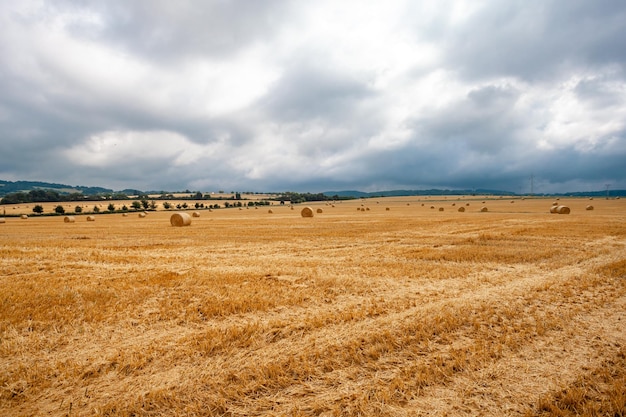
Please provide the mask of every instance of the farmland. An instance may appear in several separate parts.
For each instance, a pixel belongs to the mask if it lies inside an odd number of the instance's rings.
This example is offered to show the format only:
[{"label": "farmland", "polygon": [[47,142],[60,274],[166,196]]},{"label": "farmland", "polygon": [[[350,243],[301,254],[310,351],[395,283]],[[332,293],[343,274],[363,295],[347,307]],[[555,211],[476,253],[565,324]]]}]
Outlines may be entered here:
[{"label": "farmland", "polygon": [[[170,227],[171,211],[157,210],[140,219],[136,214],[100,214],[93,223],[78,215],[75,223],[65,224],[62,217],[7,218],[0,228],[0,408],[4,415],[100,416],[317,415],[331,416],[510,415],[626,415],[626,200],[561,199],[571,210],[571,215],[549,214],[552,199],[496,199],[469,197],[399,197],[310,204],[316,213],[312,219],[299,216],[302,206],[238,209],[202,210],[189,227]],[[28,209],[7,207],[6,213]]]}]

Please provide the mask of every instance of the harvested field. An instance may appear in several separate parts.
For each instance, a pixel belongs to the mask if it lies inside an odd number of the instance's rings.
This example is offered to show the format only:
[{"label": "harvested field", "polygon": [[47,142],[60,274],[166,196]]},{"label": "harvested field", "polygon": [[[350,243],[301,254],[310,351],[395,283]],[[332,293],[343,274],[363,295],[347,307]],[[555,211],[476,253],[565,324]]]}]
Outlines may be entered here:
[{"label": "harvested field", "polygon": [[[454,199],[405,197],[367,200],[368,211],[359,210],[363,201],[336,202],[334,207],[306,203],[314,210],[324,206],[324,215],[303,219],[299,207],[272,206],[272,217],[264,210],[222,209],[204,212],[188,228],[171,227],[169,211],[156,211],[141,220],[136,216],[100,215],[95,223],[78,216],[70,228],[58,217],[7,218],[0,230],[0,406],[4,416],[203,416],[314,415],[337,416],[505,416],[625,415],[626,407],[626,201],[594,200],[594,211],[585,210],[587,199],[560,199],[572,210],[568,216],[550,215],[550,199],[489,200],[482,197]],[[471,203],[465,212],[430,210],[450,202]]]}]

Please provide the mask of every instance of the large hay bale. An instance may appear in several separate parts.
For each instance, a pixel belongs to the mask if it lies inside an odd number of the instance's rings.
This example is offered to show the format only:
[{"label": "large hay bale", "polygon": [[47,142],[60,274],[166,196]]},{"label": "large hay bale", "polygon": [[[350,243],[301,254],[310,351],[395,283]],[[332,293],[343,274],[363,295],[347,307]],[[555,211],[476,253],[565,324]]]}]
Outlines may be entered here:
[{"label": "large hay bale", "polygon": [[437,210],[440,211],[444,211],[444,209],[445,208],[441,207]]},{"label": "large hay bale", "polygon": [[591,211],[589,210],[594,210],[594,207],[591,205],[587,205],[586,208],[586,210]]},{"label": "large hay bale", "polygon": [[301,216],[304,217],[314,217],[314,213],[312,209],[309,207],[304,207],[301,211]]},{"label": "large hay bale", "polygon": [[557,213],[560,214],[570,214],[570,208],[562,205],[557,207]]},{"label": "large hay bale", "polygon": [[127,217],[128,215],[128,213],[123,213],[122,215],[123,217]]},{"label": "large hay bale", "polygon": [[140,212],[138,215],[139,218],[144,218],[146,217],[146,213],[144,212]]},{"label": "large hay bale", "polygon": [[318,213],[323,213],[323,212],[322,208],[319,208],[315,211]]},{"label": "large hay bale", "polygon": [[0,218],[0,224],[2,224],[6,223],[6,222],[5,218]]},{"label": "large hay bale", "polygon": [[480,212],[488,212],[488,208],[486,206],[482,206],[484,207],[481,207]]},{"label": "large hay bale", "polygon": [[200,213],[198,211],[194,211],[192,214],[192,216],[197,218],[200,217]]},{"label": "large hay bale", "polygon": [[90,216],[87,216],[86,220],[89,221],[95,221],[95,216],[88,215]]},{"label": "large hay bale", "polygon": [[64,222],[67,223],[73,223],[75,222],[75,218],[72,216],[65,216],[64,218]]},{"label": "large hay bale", "polygon": [[187,226],[191,225],[192,218],[191,217],[188,213],[182,212],[176,212],[178,213],[173,213],[170,218],[170,222],[172,226],[178,227]]},{"label": "large hay bale", "polygon": [[466,209],[462,206],[458,208],[458,212],[464,212],[465,210]]},{"label": "large hay bale", "polygon": [[557,210],[558,206],[554,205],[550,207],[550,213],[555,214],[557,214]]},{"label": "large hay bale", "polygon": [[28,215],[24,214],[23,214],[19,217],[22,219],[28,219]]}]

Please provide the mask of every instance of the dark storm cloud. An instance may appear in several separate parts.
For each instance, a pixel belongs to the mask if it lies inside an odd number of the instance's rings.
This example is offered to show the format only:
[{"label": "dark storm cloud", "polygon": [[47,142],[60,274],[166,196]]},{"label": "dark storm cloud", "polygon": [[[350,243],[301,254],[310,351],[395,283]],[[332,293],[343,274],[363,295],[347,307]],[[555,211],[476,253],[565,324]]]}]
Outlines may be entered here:
[{"label": "dark storm cloud", "polygon": [[620,1],[498,1],[474,2],[451,0],[434,3],[392,1],[381,3],[346,2],[221,1],[26,1],[0,5],[0,179],[28,179],[122,188],[165,189],[223,189],[321,191],[328,189],[382,189],[423,187],[525,189],[532,174],[547,193],[570,186],[600,188],[606,183],[626,185],[623,162],[626,158],[626,48],[626,5]]}]

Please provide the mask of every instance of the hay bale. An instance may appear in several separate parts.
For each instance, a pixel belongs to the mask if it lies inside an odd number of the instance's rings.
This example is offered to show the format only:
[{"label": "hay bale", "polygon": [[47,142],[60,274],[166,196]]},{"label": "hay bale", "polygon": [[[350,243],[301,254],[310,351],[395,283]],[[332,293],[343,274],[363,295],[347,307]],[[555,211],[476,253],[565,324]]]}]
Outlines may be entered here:
[{"label": "hay bale", "polygon": [[65,216],[64,218],[64,222],[67,223],[73,223],[75,222],[75,218],[72,216]]},{"label": "hay bale", "polygon": [[139,218],[144,218],[146,217],[146,213],[144,212],[140,212],[138,215]]},{"label": "hay bale", "polygon": [[466,206],[470,206],[470,203],[466,203]]},{"label": "hay bale", "polygon": [[123,217],[127,217],[128,215],[128,213],[123,213],[122,215]]},{"label": "hay bale", "polygon": [[0,218],[0,224],[2,224],[6,223],[6,222],[5,218]]},{"label": "hay bale", "polygon": [[386,207],[386,211],[390,211],[390,208],[388,207]]},{"label": "hay bale", "polygon": [[434,206],[430,206],[430,209],[435,209],[435,207]]},{"label": "hay bale", "polygon": [[442,211],[444,211],[444,209],[445,208],[441,207],[437,210],[441,212]]},{"label": "hay bale", "polygon": [[559,207],[554,205],[550,207],[550,213],[555,214],[557,214],[557,207]]},{"label": "hay bale", "polygon": [[319,208],[315,211],[318,213],[323,213],[323,212],[322,208]]},{"label": "hay bale", "polygon": [[481,207],[480,212],[488,212],[488,208],[486,206],[482,206],[484,207]]},{"label": "hay bale", "polygon": [[22,219],[28,219],[28,215],[24,214],[23,214],[19,217]]},{"label": "hay bale", "polygon": [[466,209],[462,206],[458,208],[458,212],[464,212],[465,210]]},{"label": "hay bale", "polygon": [[95,221],[95,216],[88,215],[90,216],[87,216],[86,220],[89,221]]},{"label": "hay bale", "polygon": [[170,218],[170,222],[172,226],[179,227],[187,226],[191,225],[192,218],[191,217],[188,213],[182,212],[176,212],[178,213],[173,213]]},{"label": "hay bale", "polygon": [[314,214],[313,210],[309,207],[304,207],[301,211],[301,216],[304,217],[313,217],[314,215]]},{"label": "hay bale", "polygon": [[366,209],[362,207],[361,206],[360,211],[364,212],[365,210]]},{"label": "hay bale", "polygon": [[557,203],[556,201],[552,203],[552,206],[558,206],[558,201]]},{"label": "hay bale", "polygon": [[197,218],[200,217],[200,213],[198,211],[194,211],[192,214],[192,216]]},{"label": "hay bale", "polygon": [[370,208],[368,207],[366,207],[366,211],[370,211]]},{"label": "hay bale", "polygon": [[557,213],[560,214],[570,214],[570,208],[562,205],[557,207]]},{"label": "hay bale", "polygon": [[268,211],[268,214],[273,214],[273,212],[270,208]]},{"label": "hay bale", "polygon": [[594,207],[591,205],[587,205],[586,208],[586,210],[591,211],[589,210],[594,210]]}]

